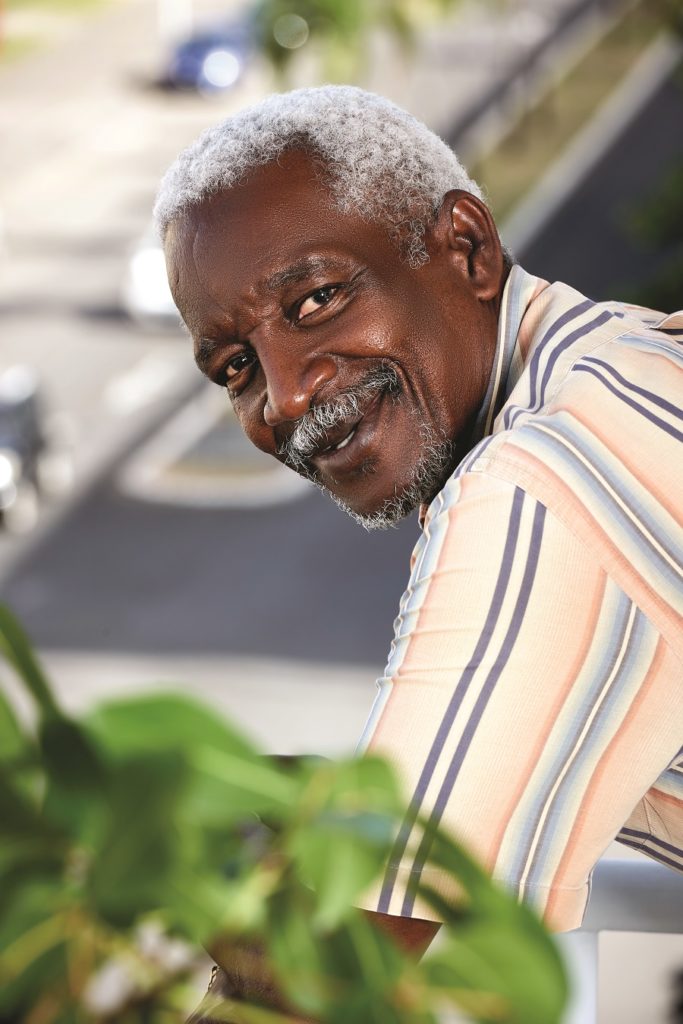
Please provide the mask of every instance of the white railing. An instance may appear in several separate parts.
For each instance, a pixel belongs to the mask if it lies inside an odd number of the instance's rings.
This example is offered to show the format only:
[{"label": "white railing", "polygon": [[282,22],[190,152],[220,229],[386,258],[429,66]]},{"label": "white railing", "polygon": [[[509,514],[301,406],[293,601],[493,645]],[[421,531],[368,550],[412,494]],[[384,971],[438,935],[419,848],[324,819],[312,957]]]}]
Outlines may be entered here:
[{"label": "white railing", "polygon": [[604,931],[683,934],[683,875],[643,856],[637,859],[620,860],[606,859],[599,862],[594,871],[592,890],[587,912],[581,929],[558,936],[570,974],[573,997],[563,1024],[597,1024],[598,944],[599,933]]}]

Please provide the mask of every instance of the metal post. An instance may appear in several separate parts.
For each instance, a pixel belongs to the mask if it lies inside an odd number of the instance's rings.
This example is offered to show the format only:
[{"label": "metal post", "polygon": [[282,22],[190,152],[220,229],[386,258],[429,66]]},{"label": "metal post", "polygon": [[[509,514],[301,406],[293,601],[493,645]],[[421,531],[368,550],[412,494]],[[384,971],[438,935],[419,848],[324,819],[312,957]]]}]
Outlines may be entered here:
[{"label": "metal post", "polygon": [[598,934],[593,932],[574,931],[561,934],[556,936],[564,956],[569,976],[571,998],[562,1024],[597,1024]]}]

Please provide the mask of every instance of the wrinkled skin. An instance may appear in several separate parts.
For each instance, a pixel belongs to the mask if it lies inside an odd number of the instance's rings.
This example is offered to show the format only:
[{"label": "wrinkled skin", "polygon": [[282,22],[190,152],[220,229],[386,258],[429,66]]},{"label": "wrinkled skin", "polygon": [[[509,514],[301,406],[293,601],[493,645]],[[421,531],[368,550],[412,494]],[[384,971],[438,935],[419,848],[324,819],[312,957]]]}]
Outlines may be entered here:
[{"label": "wrinkled skin", "polygon": [[[435,475],[394,516],[398,518],[420,501],[431,500],[466,449],[472,425],[485,393],[495,346],[499,304],[506,273],[499,239],[488,209],[472,195],[456,190],[447,194],[436,222],[427,229],[428,262],[416,269],[408,265],[384,224],[336,211],[309,158],[299,150],[251,173],[243,183],[186,211],[170,226],[165,245],[172,293],[192,336],[198,365],[208,377],[226,388],[246,434],[256,446],[314,479],[357,516],[372,517],[410,490],[434,446],[442,445],[442,458]],[[329,407],[333,413],[297,465],[292,456],[296,427],[311,409]],[[356,395],[355,410],[342,403],[347,394]],[[376,380],[391,380],[393,384],[365,386]]]}]

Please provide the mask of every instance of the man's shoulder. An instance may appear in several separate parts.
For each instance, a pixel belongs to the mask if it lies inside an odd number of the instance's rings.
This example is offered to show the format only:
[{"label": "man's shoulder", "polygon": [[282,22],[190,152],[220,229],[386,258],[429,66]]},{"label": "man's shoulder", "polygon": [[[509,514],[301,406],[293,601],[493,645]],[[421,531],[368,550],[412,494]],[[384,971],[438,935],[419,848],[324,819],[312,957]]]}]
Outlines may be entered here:
[{"label": "man's shoulder", "polygon": [[[513,393],[496,420],[493,434],[481,441],[456,471],[454,484],[444,492],[444,508],[458,502],[464,490],[471,500],[490,491],[485,482],[493,479],[519,489],[545,507],[570,530],[624,591],[670,635],[683,614],[683,586],[680,569],[683,562],[683,526],[679,518],[683,500],[683,323],[668,317],[668,326],[656,328],[647,317],[617,316],[608,304],[595,304],[589,312],[594,317],[607,312],[609,329],[573,353],[571,340],[554,358],[568,360],[561,373],[552,365],[552,353],[537,362],[536,380],[519,381],[522,399]],[[490,495],[488,521],[493,522]]]},{"label": "man's shoulder", "polygon": [[[657,401],[670,399],[680,406],[681,370],[683,366],[683,311],[670,314],[618,301],[595,302],[564,283],[556,282],[540,289],[521,317],[505,395],[493,424],[492,434],[505,434],[536,423],[564,408],[579,416],[582,405],[595,403],[599,391],[614,396],[622,403],[616,407],[611,403],[600,409],[600,420],[608,433],[612,429],[611,414],[618,410],[619,429],[623,429],[624,412],[639,413],[632,400],[635,394]],[[638,425],[637,416],[628,416],[634,426]],[[649,395],[641,393],[644,381]]]},{"label": "man's shoulder", "polygon": [[504,518],[507,498],[487,480],[518,489],[539,502],[582,539],[605,565],[633,567],[651,590],[670,593],[672,586],[683,611],[680,577],[672,584],[672,568],[683,563],[683,528],[678,510],[683,506],[683,313],[668,315],[618,302],[595,303],[563,284],[554,284],[535,290],[529,277],[521,282],[534,297],[522,317],[518,333],[517,367],[509,371],[513,384],[494,421],[492,434],[482,439],[463,460],[433,504],[426,521],[435,530],[438,515],[442,530],[447,518],[456,530],[463,497],[481,504],[482,518],[494,528],[498,509]]}]

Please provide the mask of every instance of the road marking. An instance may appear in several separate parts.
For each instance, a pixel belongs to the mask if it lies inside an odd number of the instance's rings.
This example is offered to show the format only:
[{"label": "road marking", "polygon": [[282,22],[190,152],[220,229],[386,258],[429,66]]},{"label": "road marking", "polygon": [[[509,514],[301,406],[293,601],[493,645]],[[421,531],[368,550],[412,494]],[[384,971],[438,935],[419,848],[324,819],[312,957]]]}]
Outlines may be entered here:
[{"label": "road marking", "polygon": [[175,360],[167,354],[151,352],[147,354],[129,370],[111,380],[105,388],[103,394],[103,401],[107,410],[119,416],[127,416],[156,401],[168,391],[174,388],[185,376],[187,360]]},{"label": "road marking", "polygon": [[[290,469],[247,443],[222,391],[208,384],[200,393],[188,402],[145,444],[128,460],[117,476],[117,484],[124,493],[139,500],[199,508],[235,507],[240,508],[271,506],[299,499],[310,494],[312,485]],[[225,421],[226,458],[213,453],[203,460],[201,454],[192,455],[192,450],[213,431],[220,428],[221,421]],[[227,451],[232,428],[237,454]]]}]

